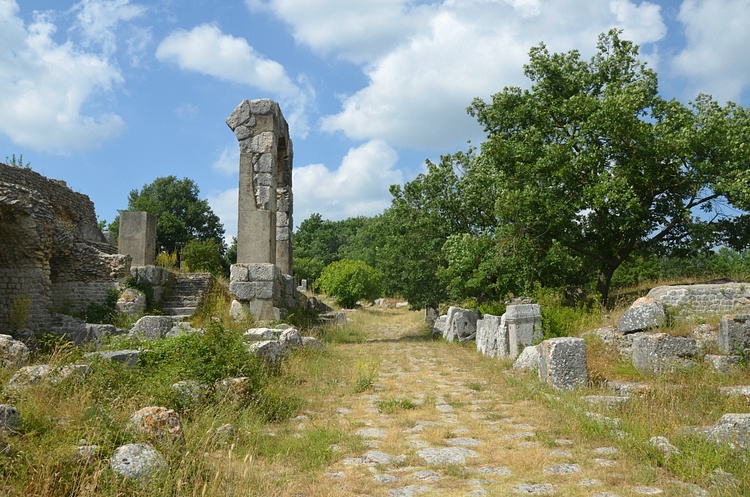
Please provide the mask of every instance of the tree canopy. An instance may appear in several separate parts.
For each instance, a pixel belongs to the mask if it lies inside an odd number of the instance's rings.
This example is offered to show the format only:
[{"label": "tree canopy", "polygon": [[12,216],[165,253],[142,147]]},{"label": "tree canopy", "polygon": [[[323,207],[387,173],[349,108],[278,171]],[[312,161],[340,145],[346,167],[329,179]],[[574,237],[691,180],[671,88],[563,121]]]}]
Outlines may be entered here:
[{"label": "tree canopy", "polygon": [[[207,201],[199,198],[199,189],[192,179],[185,178],[181,180],[174,176],[158,177],[151,183],[143,186],[141,190],[130,190],[127,211],[146,211],[157,217],[157,247],[170,252],[192,240],[207,241],[213,239],[223,251],[224,228],[219,219],[213,212]],[[114,232],[120,227],[117,219],[110,227]]]},{"label": "tree canopy", "polygon": [[638,59],[638,47],[614,30],[600,36],[595,56],[588,62],[583,60],[578,50],[552,55],[543,44],[531,49],[525,75],[534,83],[528,91],[509,86],[486,102],[476,99],[468,110],[484,127],[488,136],[470,174],[482,177],[490,176],[498,187],[495,208],[498,224],[509,229],[508,235],[529,238],[550,248],[555,242],[598,268],[598,292],[606,303],[613,273],[629,256],[640,251],[695,249],[714,244],[718,220],[729,220],[722,206],[748,207],[748,141],[750,130],[747,110],[730,102],[723,107],[704,94],[688,105],[658,96],[657,75]]},{"label": "tree canopy", "polygon": [[735,252],[715,253],[719,245],[742,251],[750,245],[750,154],[750,111],[731,102],[721,105],[705,94],[686,104],[659,96],[657,75],[638,56],[639,48],[615,30],[600,35],[594,56],[586,61],[577,50],[551,54],[543,43],[531,49],[525,71],[530,88],[507,87],[487,101],[476,99],[467,110],[483,126],[488,138],[478,147],[442,157],[439,163],[427,162],[427,171],[404,185],[391,187],[392,205],[381,215],[359,224],[345,237],[343,226],[316,218],[309,220],[317,242],[311,245],[304,235],[295,240],[295,256],[308,250],[365,260],[383,273],[386,293],[406,297],[415,309],[447,301],[480,303],[532,292],[537,287],[596,289],[605,305],[616,270],[623,267],[618,282],[633,281],[659,272],[665,256],[677,260],[724,260]]}]

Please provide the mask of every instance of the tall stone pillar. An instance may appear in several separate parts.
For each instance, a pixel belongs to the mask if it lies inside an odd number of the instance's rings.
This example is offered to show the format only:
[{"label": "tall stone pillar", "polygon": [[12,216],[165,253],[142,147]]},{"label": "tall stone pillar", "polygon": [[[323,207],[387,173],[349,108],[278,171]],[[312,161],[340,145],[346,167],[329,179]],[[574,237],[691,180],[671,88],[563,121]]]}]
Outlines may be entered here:
[{"label": "tall stone pillar", "polygon": [[238,140],[240,149],[240,167],[237,248],[237,263],[231,267],[230,292],[234,297],[231,314],[238,320],[251,313],[258,320],[280,319],[284,314],[284,308],[295,307],[296,299],[292,269],[292,169],[293,155],[288,126],[277,103],[271,100],[243,100],[226,121]]},{"label": "tall stone pillar", "polygon": [[291,258],[292,202],[291,191],[292,147],[287,124],[277,103],[269,99],[256,100],[243,100],[226,121],[239,141],[240,151],[240,168],[238,222],[238,263],[270,263],[278,265],[284,274],[291,274]]},{"label": "tall stone pillar", "polygon": [[155,260],[156,248],[156,217],[147,212],[133,212],[123,211],[120,215],[118,253],[132,256],[132,266],[138,266],[153,265]]}]

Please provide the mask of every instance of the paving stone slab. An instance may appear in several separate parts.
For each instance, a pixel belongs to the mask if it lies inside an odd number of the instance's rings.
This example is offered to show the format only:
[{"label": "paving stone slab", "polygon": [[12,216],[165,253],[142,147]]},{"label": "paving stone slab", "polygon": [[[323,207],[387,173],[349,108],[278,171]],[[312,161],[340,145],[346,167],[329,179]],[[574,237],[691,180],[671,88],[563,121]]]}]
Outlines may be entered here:
[{"label": "paving stone slab", "polygon": [[418,451],[417,455],[424,460],[427,464],[434,465],[457,464],[465,464],[467,458],[474,458],[479,456],[479,454],[472,450],[461,447],[452,447],[439,449],[429,448]]}]

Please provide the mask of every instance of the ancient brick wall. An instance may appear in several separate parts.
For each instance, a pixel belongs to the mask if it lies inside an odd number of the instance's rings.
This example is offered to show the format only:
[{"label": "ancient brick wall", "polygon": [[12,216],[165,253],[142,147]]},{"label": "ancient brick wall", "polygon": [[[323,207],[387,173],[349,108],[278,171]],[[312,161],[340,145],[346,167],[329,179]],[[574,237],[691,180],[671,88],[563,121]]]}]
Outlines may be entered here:
[{"label": "ancient brick wall", "polygon": [[103,301],[109,289],[129,274],[129,257],[116,255],[116,248],[108,243],[98,228],[93,204],[88,196],[72,191],[63,181],[49,179],[29,169],[0,164],[0,333],[11,331],[11,327],[19,321],[14,319],[22,306],[18,303],[30,299],[32,308],[23,326],[36,331],[46,331],[51,322],[51,313],[62,310],[69,312],[80,311],[90,303]]}]

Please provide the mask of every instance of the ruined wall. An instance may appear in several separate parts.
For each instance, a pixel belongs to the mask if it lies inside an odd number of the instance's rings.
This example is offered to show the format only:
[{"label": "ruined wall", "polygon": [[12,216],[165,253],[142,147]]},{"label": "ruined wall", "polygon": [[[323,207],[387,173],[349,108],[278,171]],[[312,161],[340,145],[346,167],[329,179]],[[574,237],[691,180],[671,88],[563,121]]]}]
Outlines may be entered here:
[{"label": "ruined wall", "polygon": [[705,284],[670,286],[657,287],[650,290],[647,296],[653,298],[664,305],[671,307],[674,312],[697,313],[733,313],[750,311],[750,283],[725,283],[721,284]]},{"label": "ruined wall", "polygon": [[73,191],[62,181],[49,179],[31,170],[0,163],[0,333],[11,331],[11,325],[18,322],[14,318],[20,308],[19,302],[30,299],[32,308],[23,326],[36,331],[46,331],[52,322],[51,313],[59,311],[73,312],[85,309],[89,302],[101,302],[118,281],[129,274],[130,258],[116,254],[116,248],[109,245],[98,228],[93,204],[87,196]]}]

